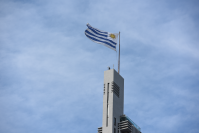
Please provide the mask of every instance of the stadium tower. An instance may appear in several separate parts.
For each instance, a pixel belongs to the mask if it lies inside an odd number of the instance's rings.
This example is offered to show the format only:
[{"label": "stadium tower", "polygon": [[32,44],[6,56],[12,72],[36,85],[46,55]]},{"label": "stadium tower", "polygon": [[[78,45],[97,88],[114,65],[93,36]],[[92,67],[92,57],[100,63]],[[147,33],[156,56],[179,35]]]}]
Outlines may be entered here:
[{"label": "stadium tower", "polygon": [[103,99],[103,112],[102,127],[99,127],[98,129],[98,133],[141,133],[141,131],[140,127],[135,124],[132,120],[125,115],[124,114],[124,78],[113,69],[108,68],[108,70],[104,72],[104,80]]}]

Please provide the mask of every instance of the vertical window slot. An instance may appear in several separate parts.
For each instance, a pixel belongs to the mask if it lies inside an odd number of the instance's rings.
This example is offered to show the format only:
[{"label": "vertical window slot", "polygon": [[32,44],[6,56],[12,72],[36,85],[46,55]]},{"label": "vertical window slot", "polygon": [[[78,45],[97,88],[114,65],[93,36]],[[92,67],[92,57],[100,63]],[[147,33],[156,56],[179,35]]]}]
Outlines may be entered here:
[{"label": "vertical window slot", "polygon": [[106,122],[106,126],[108,126],[108,122],[109,114],[109,84],[108,82],[107,89],[107,111]]}]

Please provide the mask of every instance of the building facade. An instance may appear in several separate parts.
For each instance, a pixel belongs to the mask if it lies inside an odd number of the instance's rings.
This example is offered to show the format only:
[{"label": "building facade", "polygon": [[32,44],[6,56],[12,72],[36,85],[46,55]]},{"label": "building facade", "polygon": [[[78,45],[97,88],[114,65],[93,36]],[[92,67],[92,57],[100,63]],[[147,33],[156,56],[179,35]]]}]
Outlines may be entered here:
[{"label": "building facade", "polygon": [[125,115],[124,114],[124,78],[113,69],[110,69],[104,72],[104,79],[103,98],[103,112],[102,127],[98,128],[98,133],[141,133],[141,129],[129,118]]}]

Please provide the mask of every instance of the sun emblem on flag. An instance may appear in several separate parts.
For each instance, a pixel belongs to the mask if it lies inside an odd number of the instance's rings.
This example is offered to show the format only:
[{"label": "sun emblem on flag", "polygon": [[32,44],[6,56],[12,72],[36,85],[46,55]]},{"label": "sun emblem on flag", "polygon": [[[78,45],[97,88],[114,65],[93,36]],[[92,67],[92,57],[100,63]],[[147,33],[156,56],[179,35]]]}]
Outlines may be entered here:
[{"label": "sun emblem on flag", "polygon": [[117,37],[113,34],[108,35],[113,39],[115,39]]}]

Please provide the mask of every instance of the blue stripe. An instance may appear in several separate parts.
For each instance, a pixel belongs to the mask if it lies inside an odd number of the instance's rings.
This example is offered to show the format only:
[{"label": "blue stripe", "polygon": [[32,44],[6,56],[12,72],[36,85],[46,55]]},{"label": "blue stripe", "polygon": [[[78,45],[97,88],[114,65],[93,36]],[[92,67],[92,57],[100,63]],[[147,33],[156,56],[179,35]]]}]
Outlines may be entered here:
[{"label": "blue stripe", "polygon": [[118,44],[114,42],[113,41],[106,38],[103,38],[95,35],[90,32],[86,29],[85,32],[86,32],[92,36],[94,36],[100,39],[102,39],[110,42],[114,44],[112,45],[114,45]]},{"label": "blue stripe", "polygon": [[[104,38],[107,38],[107,35],[103,35],[98,33],[95,31],[88,28],[87,30],[86,28],[87,31],[91,33],[92,32],[91,31],[95,33],[92,33],[99,36],[100,36]],[[90,30],[91,30],[90,32],[89,30]]]},{"label": "blue stripe", "polygon": [[94,29],[95,30],[104,34],[108,34],[108,32],[105,32],[97,29],[93,27],[89,24],[87,24],[88,28],[89,28],[89,27]]},{"label": "blue stripe", "polygon": [[86,34],[85,34],[88,38],[94,41],[105,44],[115,49],[116,49],[116,47],[107,42],[102,41],[98,40],[95,38],[91,37]]},{"label": "blue stripe", "polygon": [[109,42],[100,41],[87,35],[86,35],[88,38],[97,43],[100,43],[108,45],[108,46],[113,48],[116,49],[116,47],[108,43]]},{"label": "blue stripe", "polygon": [[[108,33],[106,32],[104,32],[104,34],[99,33],[96,31],[98,30],[90,26],[87,27],[95,33],[102,36],[107,37],[108,35]],[[107,35],[105,35],[106,33]]]}]

